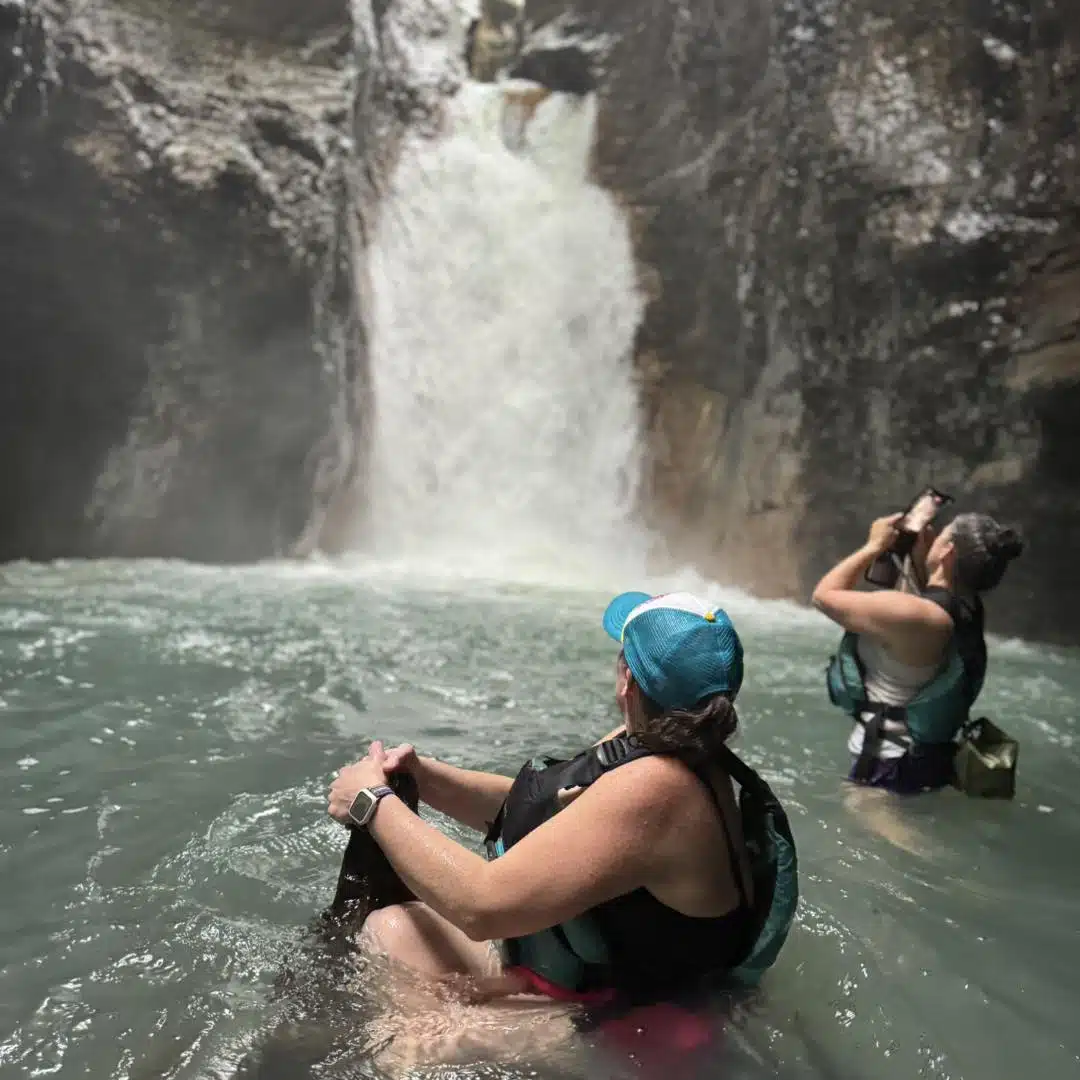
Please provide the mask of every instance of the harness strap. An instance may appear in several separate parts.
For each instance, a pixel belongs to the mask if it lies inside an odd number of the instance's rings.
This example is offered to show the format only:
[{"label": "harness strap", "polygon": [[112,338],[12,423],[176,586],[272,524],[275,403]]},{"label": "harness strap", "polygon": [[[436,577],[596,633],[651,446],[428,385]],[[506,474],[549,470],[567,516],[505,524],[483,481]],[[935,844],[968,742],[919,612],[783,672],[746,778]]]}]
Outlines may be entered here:
[{"label": "harness strap", "polygon": [[633,756],[633,751],[639,748],[639,744],[635,738],[624,733],[599,744],[593,748],[593,754],[605,771],[618,765]]},{"label": "harness strap", "polygon": [[[904,737],[908,735],[906,720],[906,711],[904,707],[867,701],[863,701],[857,705],[853,713],[853,719],[865,729],[861,753],[856,761],[853,777],[858,782],[866,782],[871,778],[877,759],[877,750],[882,742],[890,742],[907,750],[910,746]],[[884,726],[887,719],[902,724],[904,728],[903,732],[888,731]],[[872,714],[869,720],[863,714],[868,712]]]},{"label": "harness strap", "polygon": [[[738,851],[734,842],[724,809],[710,778],[704,771],[693,768],[694,774],[706,789],[717,811],[723,831],[741,907],[746,910],[753,910],[742,869]],[[746,785],[735,776],[735,771],[743,771],[744,779],[755,776],[726,746],[717,761],[728,775],[738,783],[742,789]],[[733,762],[735,767],[734,772],[731,767]]]},{"label": "harness strap", "polygon": [[767,786],[758,774],[738,757],[730,748],[725,745],[720,748],[718,756],[719,763],[729,776],[737,782],[741,788],[764,794],[767,790]]}]

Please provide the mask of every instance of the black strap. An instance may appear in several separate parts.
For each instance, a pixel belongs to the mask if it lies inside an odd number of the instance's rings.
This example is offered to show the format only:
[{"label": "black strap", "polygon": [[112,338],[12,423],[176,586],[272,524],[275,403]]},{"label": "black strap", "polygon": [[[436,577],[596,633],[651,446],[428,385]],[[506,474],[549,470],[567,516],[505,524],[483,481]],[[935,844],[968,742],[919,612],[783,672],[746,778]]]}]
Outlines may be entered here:
[{"label": "black strap", "polygon": [[855,715],[856,721],[862,725],[864,729],[863,741],[860,754],[856,762],[853,774],[855,781],[859,783],[865,783],[870,780],[877,758],[877,751],[882,741],[884,717],[879,710],[875,709],[870,720],[866,721],[860,712]]},{"label": "black strap", "polygon": [[[721,821],[733,874],[742,908],[749,911],[753,909],[743,872],[741,860],[732,836],[724,809],[709,777],[698,770],[693,770],[706,787],[715,805]],[[717,756],[718,764],[741,788],[759,794],[764,785],[757,773],[743,762],[727,746],[722,746]]]},{"label": "black strap", "polygon": [[654,752],[644,747],[637,737],[623,733],[596,745],[581,753],[573,760],[565,778],[566,788],[589,786],[607,772],[629,761],[652,755]]},{"label": "black strap", "polygon": [[762,780],[754,770],[740,759],[727,745],[721,747],[717,755],[719,763],[728,775],[738,783],[740,787],[752,790],[759,789],[764,786]]},{"label": "black strap", "polygon": [[[855,781],[863,783],[870,779],[874,766],[878,760],[877,752],[882,742],[890,742],[907,750],[909,746],[907,740],[906,710],[902,706],[888,705],[863,700],[853,712],[853,719],[865,728],[861,753],[857,759],[853,775]],[[899,733],[887,730],[884,725],[887,720],[902,724],[904,729]],[[871,713],[870,719],[865,718],[864,713]]]},{"label": "black strap", "polygon": [[643,749],[637,739],[624,732],[592,748],[594,755],[604,771],[613,768],[634,756],[634,751]]},{"label": "black strap", "polygon": [[[587,749],[570,760],[564,780],[566,788],[587,787],[607,772],[627,761],[653,753],[641,745],[637,738],[625,732]],[[495,857],[495,843],[501,835],[505,814],[505,800],[486,833],[485,844],[489,857]],[[544,758],[545,765],[549,767],[561,763],[560,759]]]},{"label": "black strap", "polygon": [[716,804],[725,838],[732,870],[742,908],[748,911],[752,910],[752,904],[743,873],[742,863],[732,837],[727,818],[710,782],[708,786]]}]

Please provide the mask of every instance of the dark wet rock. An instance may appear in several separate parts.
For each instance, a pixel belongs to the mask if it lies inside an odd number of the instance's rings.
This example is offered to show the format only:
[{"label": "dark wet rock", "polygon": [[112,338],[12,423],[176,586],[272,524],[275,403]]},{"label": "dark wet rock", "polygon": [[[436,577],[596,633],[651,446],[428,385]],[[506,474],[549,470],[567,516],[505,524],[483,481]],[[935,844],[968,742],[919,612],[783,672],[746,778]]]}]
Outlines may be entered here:
[{"label": "dark wet rock", "polygon": [[1080,568],[1072,542],[1080,528],[1080,491],[1074,467],[1080,450],[1080,180],[1076,120],[1080,98],[1080,21],[1066,3],[1032,6],[992,0],[944,8],[933,0],[840,4],[825,0],[709,0],[661,4],[639,0],[532,0],[528,16],[539,29],[570,17],[583,32],[614,38],[598,71],[602,104],[595,173],[628,207],[648,306],[638,341],[638,359],[648,390],[652,467],[645,506],[669,537],[673,554],[766,595],[806,597],[821,570],[860,541],[871,516],[903,505],[928,481],[955,494],[960,504],[1020,521],[1029,533],[1030,550],[1011,570],[991,609],[994,629],[1053,639],[1080,640]]},{"label": "dark wet rock", "polygon": [[[835,3],[831,0],[530,0],[524,38],[516,1],[490,2],[488,21],[515,28],[480,71],[601,97],[595,174],[627,207],[648,305],[636,348],[647,395],[651,467],[644,509],[670,539],[672,555],[765,594],[805,597],[821,569],[860,539],[868,519],[932,480],[968,505],[1021,521],[1031,541],[993,607],[994,628],[1074,641],[1079,636],[1076,461],[1080,443],[1080,188],[1076,123],[1080,21],[1062,0],[1035,7],[1001,0]],[[438,131],[441,103],[463,77],[465,43],[456,8],[404,0],[191,0],[0,0],[0,316],[5,335],[0,403],[0,558],[108,553],[234,560],[312,549],[363,507],[366,394],[364,243],[403,130]]]},{"label": "dark wet rock", "polygon": [[579,95],[585,95],[597,89],[602,68],[608,49],[613,42],[608,34],[592,31],[573,15],[555,18],[529,35],[521,50],[520,55],[510,70],[511,76],[540,83],[554,91]]},{"label": "dark wet rock", "polygon": [[25,0],[0,0],[0,34],[9,34],[17,31],[26,15],[26,5]]},{"label": "dark wet rock", "polygon": [[525,24],[525,0],[481,0],[479,16],[469,25],[465,46],[465,56],[470,75],[478,81],[490,82],[509,68],[516,59],[522,46]]},{"label": "dark wet rock", "polygon": [[0,495],[6,508],[0,555],[42,557],[94,553],[176,555],[200,559],[243,559],[293,550],[354,466],[353,433],[361,424],[353,389],[364,355],[351,240],[352,117],[363,92],[353,57],[355,28],[346,2],[310,4],[299,19],[292,4],[170,5],[150,0],[72,5],[32,2],[0,51],[0,213],[5,241],[0,258],[0,305],[5,335]]},{"label": "dark wet rock", "polygon": [[415,55],[417,43],[446,30],[446,17],[402,1],[389,14],[343,0],[206,0],[180,5],[154,0],[29,0],[0,6],[0,317],[5,337],[0,424],[0,499],[5,507],[0,558],[109,554],[236,560],[311,550],[323,533],[327,515],[362,472],[361,442],[365,424],[366,344],[359,285],[367,220],[405,124],[436,120],[442,100],[460,76]]}]

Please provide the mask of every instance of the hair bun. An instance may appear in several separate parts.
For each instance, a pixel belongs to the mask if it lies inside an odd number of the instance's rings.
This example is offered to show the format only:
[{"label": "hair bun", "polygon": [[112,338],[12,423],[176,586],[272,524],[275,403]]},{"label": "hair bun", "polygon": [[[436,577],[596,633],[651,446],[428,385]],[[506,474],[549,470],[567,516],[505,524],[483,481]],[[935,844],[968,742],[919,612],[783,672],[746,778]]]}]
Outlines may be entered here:
[{"label": "hair bun", "polygon": [[1016,528],[1006,526],[1001,528],[995,540],[993,547],[993,553],[1009,560],[1017,557],[1024,551],[1024,539]]}]

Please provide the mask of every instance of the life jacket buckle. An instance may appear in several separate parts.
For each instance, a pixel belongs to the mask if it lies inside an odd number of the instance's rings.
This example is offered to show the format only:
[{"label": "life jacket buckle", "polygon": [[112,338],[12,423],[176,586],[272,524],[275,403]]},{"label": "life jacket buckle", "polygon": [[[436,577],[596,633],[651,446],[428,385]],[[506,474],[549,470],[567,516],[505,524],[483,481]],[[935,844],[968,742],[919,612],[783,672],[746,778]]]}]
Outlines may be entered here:
[{"label": "life jacket buckle", "polygon": [[596,756],[601,765],[605,770],[614,767],[629,757],[638,744],[635,736],[621,735],[600,744],[596,747]]}]

